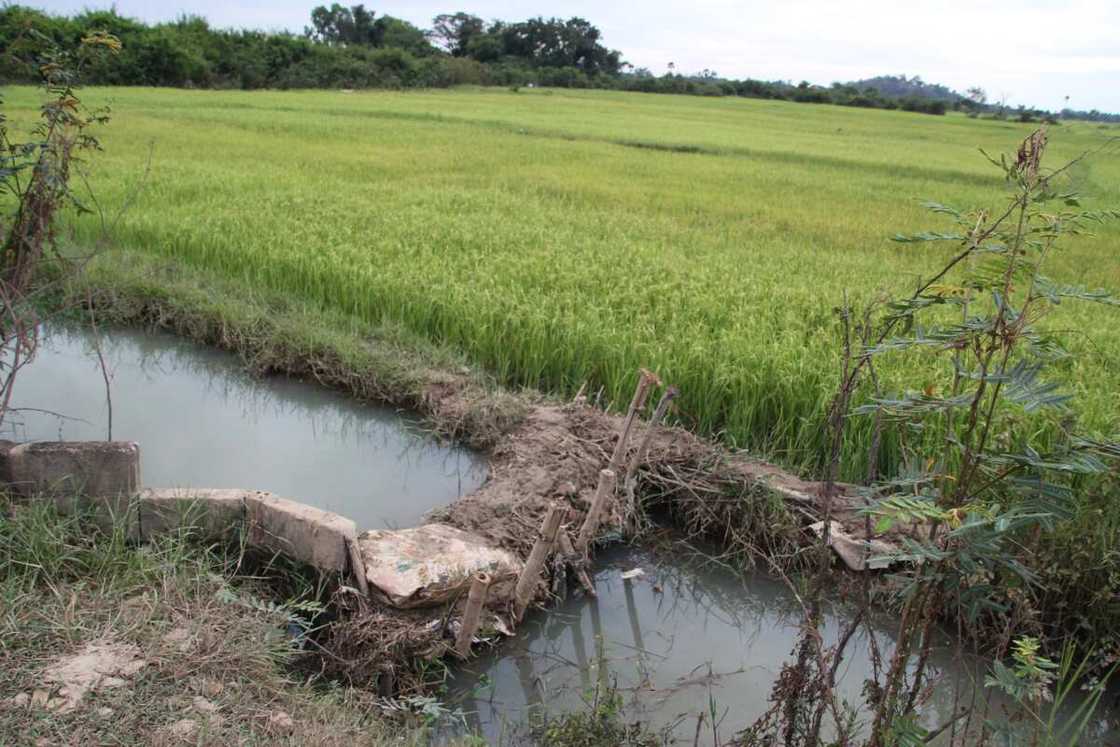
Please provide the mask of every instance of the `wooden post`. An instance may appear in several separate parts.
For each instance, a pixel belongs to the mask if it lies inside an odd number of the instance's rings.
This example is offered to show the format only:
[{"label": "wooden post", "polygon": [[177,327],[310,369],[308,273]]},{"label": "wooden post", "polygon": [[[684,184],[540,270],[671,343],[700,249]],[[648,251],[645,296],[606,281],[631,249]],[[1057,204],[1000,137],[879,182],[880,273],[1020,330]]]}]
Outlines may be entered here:
[{"label": "wooden post", "polygon": [[356,540],[348,538],[346,542],[352,572],[360,592],[368,600],[370,595],[365,566],[360,553]]},{"label": "wooden post", "polygon": [[661,383],[656,375],[645,369],[640,369],[638,382],[617,442],[608,467],[617,473],[622,466],[632,427],[638,413],[644,406],[650,389],[656,384]]},{"label": "wooden post", "polygon": [[585,592],[592,597],[598,596],[586,570],[582,557],[575,551],[565,528],[561,527],[557,538],[560,551],[565,557],[565,561],[572,569]]},{"label": "wooden post", "polygon": [[478,630],[481,618],[482,610],[485,604],[491,579],[488,574],[481,572],[473,577],[455,646],[456,654],[465,659],[469,654],[474,637]]},{"label": "wooden post", "polygon": [[628,533],[633,533],[637,526],[637,518],[638,508],[635,501],[636,475],[637,468],[646,455],[654,431],[666,413],[672,400],[679,395],[679,390],[674,386],[669,386],[663,393],[647,426],[640,445],[633,453],[628,464],[624,480],[624,489],[626,500],[624,512],[624,525]]},{"label": "wooden post", "polygon": [[552,502],[542,522],[540,533],[532,549],[517,583],[515,591],[515,618],[519,623],[532,599],[545,561],[555,541],[565,511],[561,505]]},{"label": "wooden post", "polygon": [[615,473],[609,469],[602,469],[599,474],[599,480],[596,492],[589,510],[580,531],[574,548],[581,557],[586,557],[589,545],[598,528],[600,517],[606,502],[613,492],[615,484]]}]

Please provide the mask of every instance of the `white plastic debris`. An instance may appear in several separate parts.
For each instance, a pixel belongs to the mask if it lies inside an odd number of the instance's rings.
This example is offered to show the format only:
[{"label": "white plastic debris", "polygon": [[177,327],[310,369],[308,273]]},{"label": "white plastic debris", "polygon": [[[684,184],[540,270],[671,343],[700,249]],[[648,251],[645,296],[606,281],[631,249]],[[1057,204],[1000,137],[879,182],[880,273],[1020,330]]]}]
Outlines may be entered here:
[{"label": "white plastic debris", "polygon": [[640,577],[644,575],[643,569],[639,568],[635,568],[630,570],[622,572],[620,577],[624,580],[631,580]]}]

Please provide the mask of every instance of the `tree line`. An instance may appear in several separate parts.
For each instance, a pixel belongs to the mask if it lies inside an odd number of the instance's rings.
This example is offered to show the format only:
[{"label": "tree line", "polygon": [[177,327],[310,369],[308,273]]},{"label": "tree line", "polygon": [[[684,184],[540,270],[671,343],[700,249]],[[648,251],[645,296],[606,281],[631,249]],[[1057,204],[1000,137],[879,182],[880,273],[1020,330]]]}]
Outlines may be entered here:
[{"label": "tree line", "polygon": [[521,22],[489,21],[465,12],[436,15],[429,30],[359,5],[315,6],[303,34],[214,28],[201,16],[186,15],[168,23],[146,24],[109,10],[89,10],[66,17],[15,4],[0,9],[0,82],[27,82],[39,80],[33,61],[41,49],[51,46],[75,47],[92,32],[112,33],[123,44],[120,54],[87,67],[83,79],[93,85],[135,85],[214,88],[424,88],[467,84],[511,87],[534,86],[614,89],[640,92],[760,98],[942,114],[951,108],[975,112],[996,110],[946,88],[898,75],[824,86],[793,82],[724,78],[710,70],[684,75],[672,63],[662,76],[625,63],[620,52],[604,45],[600,30],[584,18],[531,18]]}]

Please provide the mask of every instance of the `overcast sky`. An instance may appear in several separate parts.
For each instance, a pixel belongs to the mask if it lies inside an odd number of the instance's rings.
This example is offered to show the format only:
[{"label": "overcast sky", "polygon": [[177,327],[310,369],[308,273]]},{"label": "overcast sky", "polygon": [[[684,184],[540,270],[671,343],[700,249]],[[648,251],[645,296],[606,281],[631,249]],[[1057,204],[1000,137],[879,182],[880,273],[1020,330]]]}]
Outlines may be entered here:
[{"label": "overcast sky", "polygon": [[[365,7],[409,20],[425,29],[435,14],[463,10],[489,19],[518,20],[537,15],[586,18],[602,30],[606,44],[623,52],[624,60],[662,74],[671,60],[684,73],[709,68],[724,76],[811,81],[822,84],[883,74],[917,75],[962,91],[975,84],[987,89],[990,99],[1054,109],[1063,107],[1066,95],[1072,108],[1120,112],[1120,0],[775,0],[766,3],[759,0],[648,0],[626,3],[580,0],[367,0]],[[310,8],[323,0],[116,0],[120,13],[150,21],[171,19],[183,13],[201,14],[217,26],[300,31],[308,22]],[[111,3],[97,0],[23,0],[27,3],[56,13],[108,7]]]}]

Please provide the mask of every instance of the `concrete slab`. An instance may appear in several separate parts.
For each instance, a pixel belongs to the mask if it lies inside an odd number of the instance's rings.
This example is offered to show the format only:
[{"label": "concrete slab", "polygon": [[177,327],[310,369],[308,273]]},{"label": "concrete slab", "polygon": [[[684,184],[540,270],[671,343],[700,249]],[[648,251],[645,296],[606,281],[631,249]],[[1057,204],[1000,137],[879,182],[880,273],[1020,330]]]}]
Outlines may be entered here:
[{"label": "concrete slab", "polygon": [[398,531],[377,530],[365,532],[357,540],[371,591],[399,608],[421,607],[442,604],[465,593],[477,573],[485,573],[491,577],[488,598],[493,602],[512,598],[513,588],[524,564],[511,553],[492,546],[479,536],[445,524],[436,523]]},{"label": "concrete slab", "polygon": [[139,491],[141,485],[139,444],[132,442],[88,441],[84,442],[29,442],[12,447],[7,454],[7,465],[13,488],[27,497],[47,496],[55,499],[61,511],[66,512],[94,505],[108,508],[111,513],[119,514],[128,509],[131,498]]},{"label": "concrete slab", "polygon": [[249,545],[276,552],[326,571],[346,572],[349,567],[349,552],[346,542],[356,540],[357,528],[353,521],[339,515],[260,491],[251,491],[245,498]]},{"label": "concrete slab", "polygon": [[85,441],[81,442],[44,442],[19,443],[8,451],[8,463],[14,487],[25,495],[47,494],[56,495],[61,493],[80,494],[90,497],[113,497],[133,494],[140,489],[140,446],[134,442]]},{"label": "concrete slab", "polygon": [[203,540],[232,539],[244,527],[246,512],[246,498],[252,491],[240,489],[173,488],[169,489],[145,489],[138,496],[138,506],[137,539],[146,542],[159,536],[189,529]]}]

